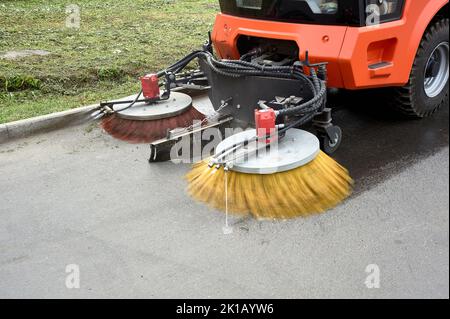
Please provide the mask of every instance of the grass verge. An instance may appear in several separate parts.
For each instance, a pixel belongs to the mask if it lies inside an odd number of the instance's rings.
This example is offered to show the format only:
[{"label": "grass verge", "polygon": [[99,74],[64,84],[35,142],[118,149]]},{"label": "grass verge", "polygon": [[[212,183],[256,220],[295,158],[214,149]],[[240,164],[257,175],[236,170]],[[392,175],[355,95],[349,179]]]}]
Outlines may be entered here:
[{"label": "grass verge", "polygon": [[[51,53],[47,56],[34,55],[13,59],[0,58],[0,123],[7,122],[68,109],[134,93],[138,90],[137,78],[144,73],[159,70],[204,44],[208,31],[212,29],[215,13],[219,10],[217,0],[68,0],[55,0],[51,1],[35,0],[3,0],[0,4],[0,56],[11,51],[34,50],[44,50]],[[77,3],[81,11],[80,29],[66,28],[66,6]]]}]

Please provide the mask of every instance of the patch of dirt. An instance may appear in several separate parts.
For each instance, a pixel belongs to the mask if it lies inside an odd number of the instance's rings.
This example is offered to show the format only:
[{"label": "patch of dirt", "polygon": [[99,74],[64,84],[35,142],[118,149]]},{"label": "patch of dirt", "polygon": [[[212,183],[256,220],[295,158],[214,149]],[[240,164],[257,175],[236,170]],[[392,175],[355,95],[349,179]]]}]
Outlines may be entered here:
[{"label": "patch of dirt", "polygon": [[8,51],[4,53],[1,53],[0,56],[1,59],[14,60],[34,55],[45,56],[51,54],[51,52],[43,50],[22,50],[18,51]]}]

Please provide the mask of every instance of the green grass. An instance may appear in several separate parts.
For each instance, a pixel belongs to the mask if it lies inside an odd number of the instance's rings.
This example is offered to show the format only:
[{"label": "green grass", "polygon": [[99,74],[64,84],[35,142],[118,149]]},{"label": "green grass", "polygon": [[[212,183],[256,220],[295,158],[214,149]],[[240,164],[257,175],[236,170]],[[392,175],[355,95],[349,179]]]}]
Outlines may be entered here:
[{"label": "green grass", "polygon": [[[0,53],[15,50],[37,49],[51,51],[49,56],[31,56],[13,60],[0,59],[0,123],[36,116],[94,103],[106,99],[111,99],[134,93],[138,88],[137,78],[146,72],[157,71],[174,62],[186,54],[202,45],[213,25],[215,14],[219,8],[216,0],[48,0],[1,0],[0,5]],[[67,15],[65,11],[66,5],[75,3],[81,7],[81,28],[77,30],[66,28],[65,23]]]}]

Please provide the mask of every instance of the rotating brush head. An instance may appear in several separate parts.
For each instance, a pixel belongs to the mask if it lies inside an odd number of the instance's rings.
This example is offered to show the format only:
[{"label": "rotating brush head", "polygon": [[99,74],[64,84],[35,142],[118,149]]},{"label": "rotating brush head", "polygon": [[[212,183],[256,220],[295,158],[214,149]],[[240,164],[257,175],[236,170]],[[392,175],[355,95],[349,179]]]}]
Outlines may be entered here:
[{"label": "rotating brush head", "polygon": [[165,138],[170,130],[187,127],[191,125],[196,121],[203,121],[206,117],[192,106],[187,111],[179,115],[173,117],[156,120],[149,120],[145,121],[139,120],[132,120],[121,118],[119,114],[114,114],[102,120],[101,127],[109,134],[115,138],[123,141],[135,144],[151,143],[157,140]]},{"label": "rotating brush head", "polygon": [[123,111],[119,111],[103,119],[100,126],[109,134],[117,139],[131,143],[151,143],[157,140],[167,137],[168,131],[178,128],[183,128],[191,126],[196,121],[203,121],[206,117],[192,106],[192,98],[184,93],[172,92],[169,99],[147,104],[143,103],[139,103],[130,108]]},{"label": "rotating brush head", "polygon": [[[267,155],[247,160],[243,163],[235,164],[230,171],[208,167],[209,161],[203,161],[195,165],[187,177],[189,194],[195,199],[206,204],[215,209],[224,210],[226,201],[229,213],[244,214],[250,214],[258,219],[287,219],[321,213],[336,206],[350,195],[352,191],[353,182],[347,170],[326,154],[319,150],[318,140],[314,135],[300,130],[289,130],[279,147],[278,156]],[[221,142],[229,145],[235,143],[237,137],[232,137],[227,141]],[[226,186],[228,193],[228,199],[224,198]],[[225,174],[227,174],[227,187],[225,183]],[[220,152],[221,144],[217,150]],[[245,132],[237,135],[245,135]]]}]

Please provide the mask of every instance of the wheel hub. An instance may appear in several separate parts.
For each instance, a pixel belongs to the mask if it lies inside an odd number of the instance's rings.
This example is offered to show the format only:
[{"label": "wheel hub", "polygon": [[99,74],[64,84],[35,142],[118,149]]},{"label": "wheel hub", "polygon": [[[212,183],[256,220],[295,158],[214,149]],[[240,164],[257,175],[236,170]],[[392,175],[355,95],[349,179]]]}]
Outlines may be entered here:
[{"label": "wheel hub", "polygon": [[449,42],[443,42],[436,47],[432,53],[428,60],[425,68],[424,79],[424,87],[426,95],[431,98],[438,96],[443,90],[448,81],[449,77]]},{"label": "wheel hub", "polygon": [[329,144],[330,146],[331,147],[335,147],[339,142],[339,135],[336,133],[334,138],[332,140],[331,138]]}]

